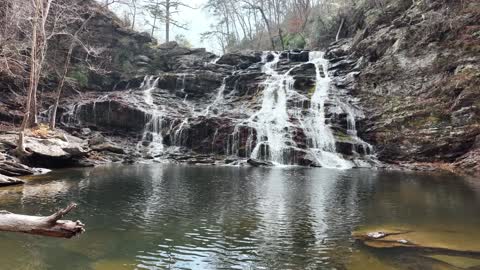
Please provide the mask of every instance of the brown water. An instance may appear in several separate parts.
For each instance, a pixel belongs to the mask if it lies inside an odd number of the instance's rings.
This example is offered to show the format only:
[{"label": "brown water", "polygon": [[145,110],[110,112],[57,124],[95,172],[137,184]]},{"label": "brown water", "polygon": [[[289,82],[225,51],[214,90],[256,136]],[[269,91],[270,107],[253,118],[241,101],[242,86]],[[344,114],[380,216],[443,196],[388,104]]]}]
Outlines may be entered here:
[{"label": "brown water", "polygon": [[354,170],[345,171],[301,168],[273,168],[201,167],[156,164],[152,165],[117,166],[61,171],[30,179],[24,187],[0,188],[0,209],[29,214],[48,214],[56,208],[74,200],[80,207],[68,217],[82,220],[87,226],[87,233],[73,240],[51,239],[20,234],[0,233],[0,269],[240,269],[463,269],[475,269],[477,258],[456,258],[461,262],[456,267],[428,256],[437,255],[401,250],[380,250],[366,247],[352,239],[351,232],[365,226],[390,225],[438,231],[456,231],[468,236],[451,241],[480,241],[480,182],[452,175]]}]

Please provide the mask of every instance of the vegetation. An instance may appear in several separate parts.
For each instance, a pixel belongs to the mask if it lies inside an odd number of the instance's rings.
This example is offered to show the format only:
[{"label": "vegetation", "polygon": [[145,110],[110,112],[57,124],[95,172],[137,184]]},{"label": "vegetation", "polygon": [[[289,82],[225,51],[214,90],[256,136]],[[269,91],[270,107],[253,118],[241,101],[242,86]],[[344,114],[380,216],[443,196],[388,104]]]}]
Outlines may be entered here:
[{"label": "vegetation", "polygon": [[388,0],[364,0],[360,1],[340,0],[243,0],[239,1],[231,0],[209,0],[207,8],[217,19],[217,23],[211,26],[211,30],[203,34],[203,38],[216,40],[224,52],[229,51],[245,49],[263,50],[296,49],[323,47],[329,43],[343,37],[353,35],[356,30],[362,26],[363,18],[370,15],[366,13],[374,7],[381,13],[387,6]]}]

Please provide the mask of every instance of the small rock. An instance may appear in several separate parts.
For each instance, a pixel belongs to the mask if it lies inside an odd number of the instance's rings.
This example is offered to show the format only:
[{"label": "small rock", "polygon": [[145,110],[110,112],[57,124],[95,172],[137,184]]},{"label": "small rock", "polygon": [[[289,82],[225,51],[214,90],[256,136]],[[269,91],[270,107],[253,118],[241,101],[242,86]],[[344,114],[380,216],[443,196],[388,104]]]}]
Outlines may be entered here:
[{"label": "small rock", "polygon": [[89,128],[82,128],[81,130],[81,134],[85,136],[87,136],[91,134],[92,130]]},{"label": "small rock", "polygon": [[101,135],[102,134],[96,133],[93,137],[88,140],[88,145],[90,146],[102,144],[106,142],[106,138]]},{"label": "small rock", "polygon": [[372,233],[368,233],[367,236],[374,239],[377,239],[385,237],[387,235],[383,232],[370,232]]}]

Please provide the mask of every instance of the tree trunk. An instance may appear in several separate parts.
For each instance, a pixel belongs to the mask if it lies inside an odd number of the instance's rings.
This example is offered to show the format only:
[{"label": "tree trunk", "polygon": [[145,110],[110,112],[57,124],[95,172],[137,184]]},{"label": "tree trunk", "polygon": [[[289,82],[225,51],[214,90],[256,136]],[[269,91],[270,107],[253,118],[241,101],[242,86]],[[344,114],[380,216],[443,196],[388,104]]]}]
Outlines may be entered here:
[{"label": "tree trunk", "polygon": [[284,39],[282,31],[282,30],[279,26],[278,31],[279,37],[281,42],[282,50],[285,51]]},{"label": "tree trunk", "polygon": [[165,21],[166,41],[167,42],[171,41],[170,40],[170,15],[171,17],[170,10],[170,0],[166,0],[166,4],[165,8],[166,12]]},{"label": "tree trunk", "polygon": [[343,17],[336,36],[336,41],[338,41],[343,27],[345,20]]},{"label": "tree trunk", "polygon": [[275,50],[275,44],[273,36],[271,29],[270,24],[266,15],[264,11],[261,7],[257,6],[253,7],[260,11],[262,17],[266,25],[270,40],[272,48],[272,50]]},{"label": "tree trunk", "polygon": [[77,41],[78,35],[83,31],[90,20],[94,16],[92,13],[82,24],[78,30],[74,34],[71,41],[68,52],[65,59],[63,72],[58,86],[57,87],[55,98],[55,102],[51,116],[49,125],[50,129],[54,130],[56,126],[56,121],[58,108],[63,89],[64,84],[67,76],[74,48]]},{"label": "tree trunk", "polygon": [[84,225],[79,221],[59,220],[65,215],[75,208],[77,205],[72,203],[67,207],[49,216],[32,216],[15,214],[5,211],[0,211],[0,231],[13,232],[18,232],[51,237],[66,238],[70,238],[84,232]]}]

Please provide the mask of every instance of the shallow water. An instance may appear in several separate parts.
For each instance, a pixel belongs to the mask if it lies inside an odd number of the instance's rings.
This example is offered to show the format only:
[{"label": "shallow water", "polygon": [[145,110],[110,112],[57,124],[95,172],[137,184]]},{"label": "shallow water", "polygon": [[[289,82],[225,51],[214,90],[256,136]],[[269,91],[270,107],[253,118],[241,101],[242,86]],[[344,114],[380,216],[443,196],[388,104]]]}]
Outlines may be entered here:
[{"label": "shallow water", "polygon": [[68,218],[82,220],[87,226],[87,233],[73,240],[51,239],[20,234],[0,233],[0,269],[239,269],[459,269],[412,251],[396,250],[377,250],[365,247],[351,238],[351,231],[366,226],[391,225],[442,231],[456,231],[466,235],[473,241],[480,241],[480,184],[473,180],[451,175],[360,170],[337,170],[294,168],[271,168],[203,167],[156,164],[152,165],[118,166],[59,171],[47,175],[29,179],[24,187],[0,188],[0,208],[13,212],[44,215],[73,200],[80,205]]}]

